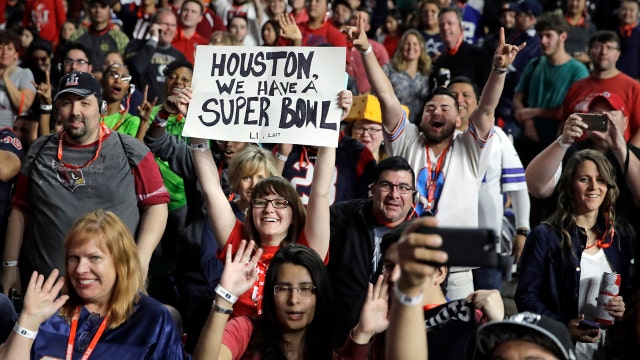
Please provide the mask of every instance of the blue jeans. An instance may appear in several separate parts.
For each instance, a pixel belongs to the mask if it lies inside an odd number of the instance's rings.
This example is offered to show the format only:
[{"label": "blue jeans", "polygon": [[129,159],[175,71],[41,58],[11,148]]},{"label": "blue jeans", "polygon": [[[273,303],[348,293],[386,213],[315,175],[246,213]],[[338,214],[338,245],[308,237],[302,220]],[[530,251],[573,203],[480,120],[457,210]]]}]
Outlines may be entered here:
[{"label": "blue jeans", "polygon": [[502,292],[502,274],[500,269],[479,268],[481,269],[472,269],[473,274],[474,290],[486,289],[495,289]]}]

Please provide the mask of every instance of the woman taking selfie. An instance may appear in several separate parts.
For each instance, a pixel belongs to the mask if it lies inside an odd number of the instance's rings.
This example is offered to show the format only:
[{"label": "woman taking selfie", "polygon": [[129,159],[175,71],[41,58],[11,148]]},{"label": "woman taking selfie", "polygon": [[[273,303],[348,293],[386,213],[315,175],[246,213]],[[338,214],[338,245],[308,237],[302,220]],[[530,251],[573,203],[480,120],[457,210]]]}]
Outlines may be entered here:
[{"label": "woman taking selfie", "polygon": [[[628,243],[620,237],[615,228],[616,221],[614,208],[619,192],[612,166],[602,154],[593,150],[583,150],[573,155],[564,167],[556,189],[558,196],[556,210],[548,220],[535,228],[528,237],[521,258],[520,279],[515,296],[518,311],[529,311],[548,316],[566,324],[573,339],[576,343],[576,352],[580,358],[599,358],[602,353],[606,331],[595,328],[586,328],[579,320],[586,319],[593,321],[597,314],[597,300],[604,273],[619,273],[623,282],[619,292],[623,295],[630,282],[629,265],[631,251]],[[605,312],[617,321],[621,319],[626,308],[622,296],[615,296],[604,305]]]},{"label": "woman taking selfie", "polygon": [[[170,314],[162,304],[144,294],[144,282],[135,243],[126,225],[113,213],[99,210],[84,216],[76,222],[64,241],[66,256],[67,270],[63,278],[58,279],[59,270],[54,270],[47,279],[41,274],[33,273],[25,293],[24,307],[7,342],[0,347],[0,359],[40,359],[44,358],[69,359],[135,359],[185,359],[179,334]],[[66,295],[57,296],[66,283]]]},{"label": "woman taking selfie", "polygon": [[387,287],[381,275],[374,288],[370,283],[367,298],[362,310],[359,324],[354,328],[344,346],[336,353],[332,345],[330,314],[333,308],[331,290],[328,273],[321,259],[315,251],[300,245],[283,245],[274,256],[266,275],[263,314],[254,320],[244,316],[228,320],[237,297],[252,287],[257,277],[256,266],[262,254],[262,249],[258,249],[252,256],[255,246],[254,242],[241,241],[234,257],[231,247],[227,247],[225,268],[220,284],[227,296],[217,295],[207,323],[201,335],[194,355],[195,359],[238,359],[242,358],[315,359],[367,359],[371,348],[371,337],[385,330],[388,324],[387,315],[388,308]]}]

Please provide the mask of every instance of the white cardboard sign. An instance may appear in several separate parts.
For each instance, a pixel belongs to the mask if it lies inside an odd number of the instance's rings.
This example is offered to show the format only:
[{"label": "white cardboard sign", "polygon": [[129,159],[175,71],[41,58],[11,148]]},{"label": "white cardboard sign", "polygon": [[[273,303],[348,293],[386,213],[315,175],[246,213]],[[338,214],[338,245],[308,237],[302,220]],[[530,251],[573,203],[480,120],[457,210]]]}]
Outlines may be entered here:
[{"label": "white cardboard sign", "polygon": [[271,143],[285,143],[337,147],[342,110],[337,106],[337,95],[345,86],[345,48],[337,47],[256,47],[234,46],[197,46],[192,87],[194,91],[182,136],[232,141]]}]

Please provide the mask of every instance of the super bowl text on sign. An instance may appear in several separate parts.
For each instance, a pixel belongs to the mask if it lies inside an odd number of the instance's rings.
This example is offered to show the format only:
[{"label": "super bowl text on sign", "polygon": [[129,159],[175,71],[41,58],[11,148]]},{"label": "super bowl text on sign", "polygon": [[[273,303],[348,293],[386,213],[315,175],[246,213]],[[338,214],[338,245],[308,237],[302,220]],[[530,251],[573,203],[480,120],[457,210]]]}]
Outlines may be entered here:
[{"label": "super bowl text on sign", "polygon": [[342,110],[337,106],[337,94],[345,88],[345,48],[333,47],[265,47],[197,46],[192,85],[194,93],[183,132],[183,136],[233,141],[271,143],[286,143],[337,147]]}]

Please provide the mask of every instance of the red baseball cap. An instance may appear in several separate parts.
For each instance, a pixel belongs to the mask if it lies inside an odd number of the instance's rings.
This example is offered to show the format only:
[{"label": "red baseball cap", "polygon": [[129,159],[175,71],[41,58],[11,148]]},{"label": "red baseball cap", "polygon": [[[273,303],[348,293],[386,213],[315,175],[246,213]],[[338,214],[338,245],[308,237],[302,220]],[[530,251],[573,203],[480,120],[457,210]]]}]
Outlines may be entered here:
[{"label": "red baseball cap", "polygon": [[603,100],[609,104],[614,110],[618,110],[622,111],[625,116],[629,116],[628,109],[625,105],[624,101],[617,94],[605,91],[593,97],[588,106],[590,112],[592,107],[598,100]]}]

